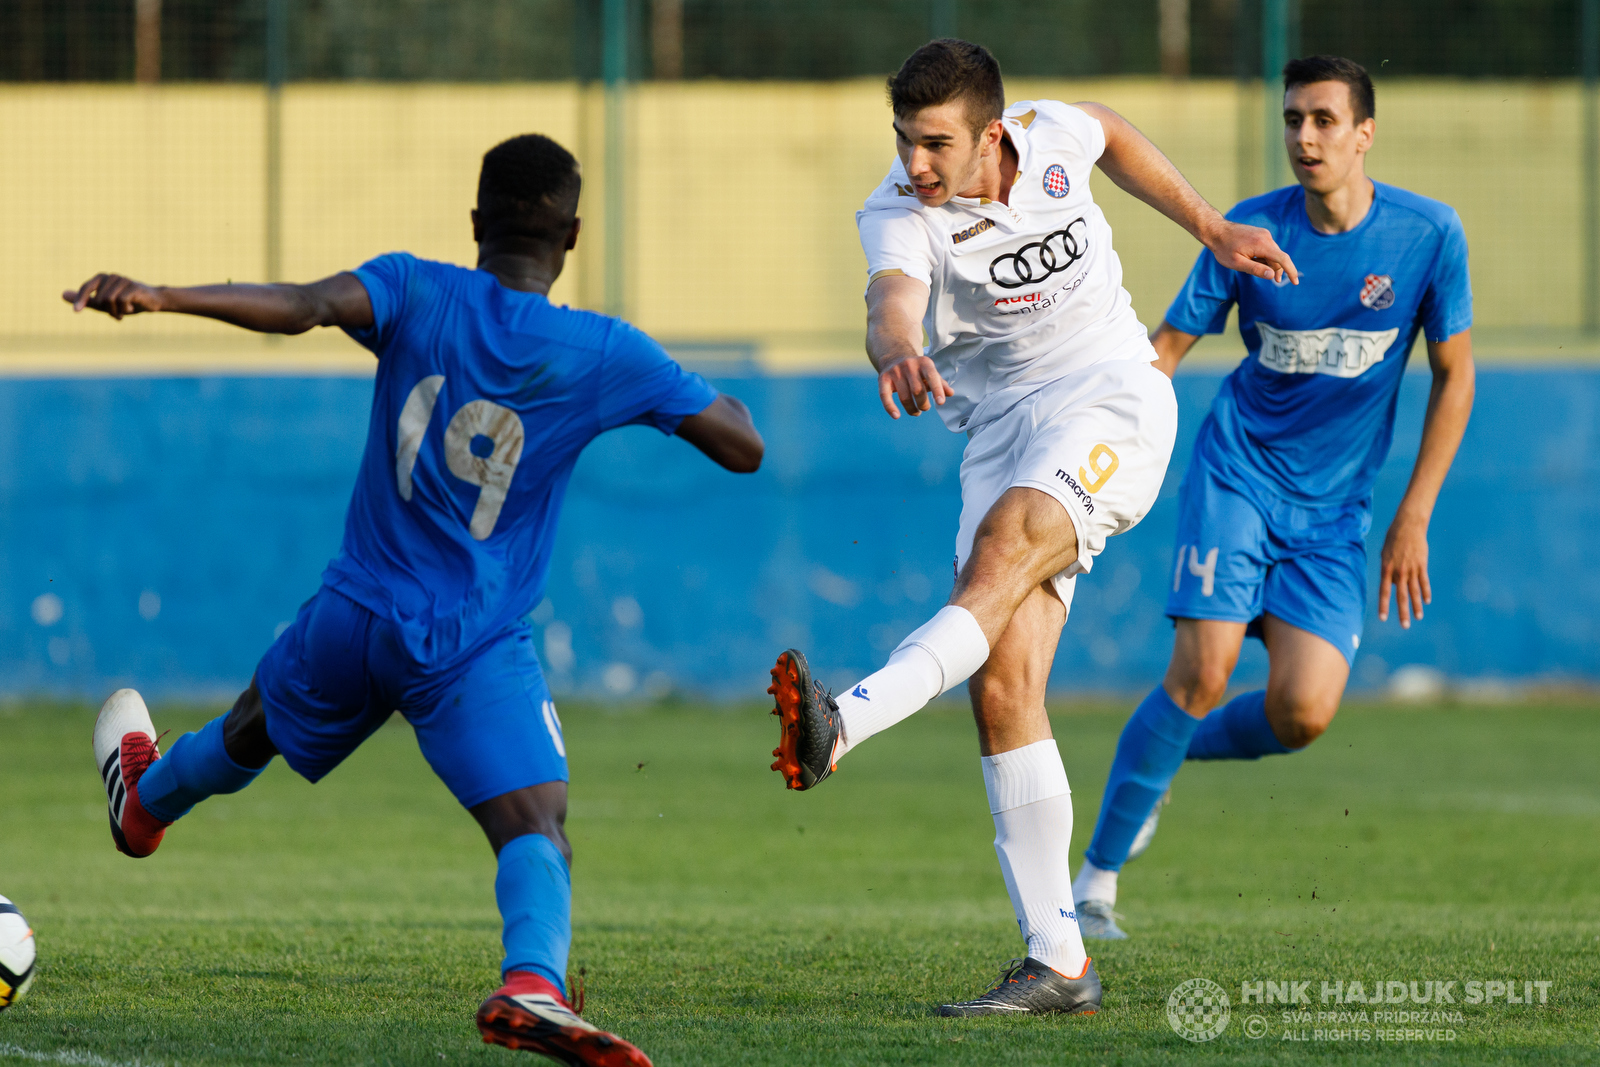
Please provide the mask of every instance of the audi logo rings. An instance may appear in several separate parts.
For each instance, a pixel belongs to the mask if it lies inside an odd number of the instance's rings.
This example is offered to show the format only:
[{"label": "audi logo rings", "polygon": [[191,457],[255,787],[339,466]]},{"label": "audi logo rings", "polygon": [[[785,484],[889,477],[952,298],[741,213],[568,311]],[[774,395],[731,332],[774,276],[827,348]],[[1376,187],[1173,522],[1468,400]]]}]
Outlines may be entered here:
[{"label": "audi logo rings", "polygon": [[990,264],[990,275],[995,284],[1005,289],[1015,289],[1042,282],[1051,275],[1066,270],[1087,252],[1087,241],[1080,247],[1079,236],[1073,233],[1073,227],[1086,226],[1085,218],[1079,217],[1062,229],[1050,233],[1040,241],[1025,244],[1015,252],[996,257]]}]

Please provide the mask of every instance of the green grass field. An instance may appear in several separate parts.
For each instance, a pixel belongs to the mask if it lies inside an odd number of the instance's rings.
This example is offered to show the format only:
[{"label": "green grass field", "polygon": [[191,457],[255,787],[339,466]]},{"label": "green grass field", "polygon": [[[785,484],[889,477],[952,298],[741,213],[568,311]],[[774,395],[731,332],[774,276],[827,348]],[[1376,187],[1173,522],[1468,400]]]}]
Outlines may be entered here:
[{"label": "green grass field", "polygon": [[[573,968],[587,971],[589,1017],[635,1041],[661,1064],[1134,1064],[1166,1062],[1600,1063],[1600,707],[1568,704],[1409,709],[1351,706],[1312,750],[1292,758],[1185,767],[1151,852],[1126,869],[1120,905],[1133,940],[1091,947],[1106,988],[1105,1010],[1091,1018],[943,1020],[929,1014],[938,1000],[976,994],[1021,945],[996,864],[972,726],[956,707],[933,708],[863,747],[816,793],[788,794],[766,766],[777,726],[762,710],[564,708],[574,781],[569,828],[576,851]],[[390,724],[322,785],[309,786],[277,763],[246,793],[210,800],[171,831],[157,856],[136,863],[113,852],[89,747],[92,711],[79,706],[0,707],[0,891],[19,902],[36,929],[42,962],[31,997],[0,1016],[0,1062],[106,1065],[511,1063],[517,1054],[479,1044],[470,1014],[495,983],[499,953],[491,855],[475,826],[428,771],[404,725]],[[1454,1041],[1376,1041],[1402,1024],[1372,1021],[1373,1041],[1289,1041],[1318,1023],[1285,1023],[1282,1006],[1239,1005],[1241,982],[1308,979],[1316,1012],[1321,981],[1457,980],[1551,981],[1546,1005],[1455,1005]],[[1087,839],[1125,707],[1065,712],[1054,721],[1077,798],[1076,862]],[[1196,1046],[1177,1037],[1165,1019],[1168,992],[1187,978],[1212,978],[1234,999],[1233,1021],[1219,1039]],[[193,729],[204,714],[156,710],[158,729]],[[1266,1021],[1264,1038],[1245,1036],[1249,1014]]]}]

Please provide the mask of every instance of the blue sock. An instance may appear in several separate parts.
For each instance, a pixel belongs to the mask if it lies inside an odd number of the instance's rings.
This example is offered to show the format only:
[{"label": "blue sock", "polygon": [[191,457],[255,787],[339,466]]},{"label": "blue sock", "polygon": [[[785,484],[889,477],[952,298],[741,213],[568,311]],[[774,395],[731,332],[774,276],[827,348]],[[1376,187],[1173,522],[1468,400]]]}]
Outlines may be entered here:
[{"label": "blue sock", "polygon": [[1182,765],[1191,737],[1200,721],[1189,715],[1171,699],[1159,684],[1136,709],[1120,736],[1094,833],[1085,857],[1100,870],[1120,871],[1138,831]]},{"label": "blue sock", "polygon": [[1268,754],[1284,754],[1299,750],[1286,747],[1278,740],[1265,714],[1265,691],[1254,691],[1239,696],[1204,718],[1189,743],[1187,760],[1216,760],[1227,759],[1252,760]]},{"label": "blue sock", "polygon": [[501,973],[517,970],[538,973],[564,991],[571,936],[571,886],[569,865],[551,839],[541,834],[525,834],[505,844],[499,853],[495,895],[504,922],[503,943],[506,954]]},{"label": "blue sock", "polygon": [[169,750],[147,770],[138,783],[138,799],[151,815],[164,822],[173,822],[187,813],[194,805],[210,796],[237,792],[252,782],[264,768],[245,768],[234,762],[226,752],[223,739],[224,715],[211,720],[200,731],[183,735],[174,742]]}]

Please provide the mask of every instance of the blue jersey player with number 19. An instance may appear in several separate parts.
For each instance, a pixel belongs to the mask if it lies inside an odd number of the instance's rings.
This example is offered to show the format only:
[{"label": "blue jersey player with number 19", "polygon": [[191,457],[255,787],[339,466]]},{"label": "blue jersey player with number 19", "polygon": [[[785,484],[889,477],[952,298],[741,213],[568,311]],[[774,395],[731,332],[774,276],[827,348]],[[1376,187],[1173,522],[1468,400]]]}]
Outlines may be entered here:
[{"label": "blue jersey player with number 19", "polygon": [[560,506],[577,456],[599,433],[628,424],[648,425],[687,440],[730,471],[754,471],[764,448],[744,406],[678,366],[648,336],[618,320],[551,304],[546,295],[578,238],[578,162],[551,139],[531,134],[506,141],[485,154],[472,222],[479,252],[475,270],[394,253],[311,285],[151,287],[117,275],[98,274],[64,299],[115,316],[164,310],[206,316],[263,332],[294,334],[318,325],[341,327],[379,358],[368,438],[340,549],[323,575],[323,584],[260,661],[254,679],[230,712],[179,738],[162,758],[145,704],[131,688],[112,694],[95,725],[94,752],[107,788],[113,837],[120,851],[139,858],[155,851],[166,828],[204,798],[245,788],[277,754],[308,781],[319,781],[397,710],[413,727],[427,762],[482,826],[499,860],[494,892],[504,921],[503,985],[477,1011],[484,1041],[537,1052],[569,1064],[648,1067],[642,1051],[584,1021],[564,996],[570,929],[570,846],[564,834],[568,776],[562,728],[542,674],[526,614],[542,598]]},{"label": "blue jersey player with number 19", "polygon": [[[1084,937],[1124,938],[1113,913],[1119,869],[1148,845],[1169,784],[1185,759],[1250,759],[1302,749],[1326,729],[1337,710],[1361,636],[1366,608],[1366,551],[1374,481],[1391,445],[1400,382],[1416,335],[1424,334],[1433,380],[1418,459],[1382,549],[1378,618],[1386,621],[1392,589],[1403,628],[1431,601],[1426,568],[1428,519],[1469,418],[1475,382],[1470,340],[1472,305],[1465,236],[1456,212],[1443,203],[1366,178],[1363,160],[1375,134],[1373,86],[1364,69],[1346,58],[1315,56],[1285,66],[1285,143],[1299,184],[1243,201],[1227,217],[1267,228],[1302,269],[1301,285],[1289,288],[1220,269],[1201,256],[1152,341],[1168,374],[1202,333],[1220,332],[1235,303],[1248,357],[1224,382],[1202,427],[1180,491],[1177,547],[1167,612],[1176,622],[1175,648],[1165,679],[1140,705],[1121,734],[1094,833],[1073,892]],[[1247,633],[1265,641],[1270,661],[1268,685],[1218,707]]]}]

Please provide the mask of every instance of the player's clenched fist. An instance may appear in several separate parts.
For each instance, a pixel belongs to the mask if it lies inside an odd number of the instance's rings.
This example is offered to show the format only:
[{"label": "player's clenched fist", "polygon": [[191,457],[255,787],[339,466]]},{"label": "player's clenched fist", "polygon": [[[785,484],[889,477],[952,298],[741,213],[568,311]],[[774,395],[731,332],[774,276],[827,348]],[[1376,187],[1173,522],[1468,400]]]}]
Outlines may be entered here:
[{"label": "player's clenched fist", "polygon": [[943,405],[947,397],[954,395],[954,390],[940,375],[931,359],[923,355],[902,357],[881,368],[879,383],[880,397],[886,411],[897,420],[900,416],[893,399],[898,397],[906,412],[914,416],[931,409],[930,402]]},{"label": "player's clenched fist", "polygon": [[67,290],[62,295],[64,300],[73,305],[74,312],[89,308],[107,313],[118,319],[133,313],[161,311],[160,293],[156,288],[117,274],[100,273],[89,279],[77,291]]}]

